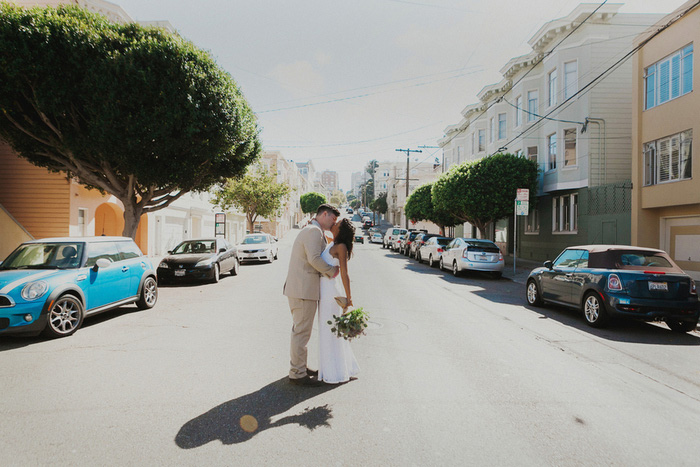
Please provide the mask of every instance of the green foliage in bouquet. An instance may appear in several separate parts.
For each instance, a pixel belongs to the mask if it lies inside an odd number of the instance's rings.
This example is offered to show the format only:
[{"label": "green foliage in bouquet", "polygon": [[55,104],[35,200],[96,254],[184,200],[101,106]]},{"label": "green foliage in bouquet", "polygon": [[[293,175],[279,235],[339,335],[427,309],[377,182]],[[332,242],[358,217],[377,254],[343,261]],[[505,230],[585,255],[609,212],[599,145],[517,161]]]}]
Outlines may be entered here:
[{"label": "green foliage in bouquet", "polygon": [[333,315],[334,321],[329,320],[327,323],[333,326],[331,330],[339,338],[343,338],[348,341],[365,334],[364,330],[367,328],[369,316],[368,313],[364,312],[362,307],[355,309],[347,312],[339,316]]}]

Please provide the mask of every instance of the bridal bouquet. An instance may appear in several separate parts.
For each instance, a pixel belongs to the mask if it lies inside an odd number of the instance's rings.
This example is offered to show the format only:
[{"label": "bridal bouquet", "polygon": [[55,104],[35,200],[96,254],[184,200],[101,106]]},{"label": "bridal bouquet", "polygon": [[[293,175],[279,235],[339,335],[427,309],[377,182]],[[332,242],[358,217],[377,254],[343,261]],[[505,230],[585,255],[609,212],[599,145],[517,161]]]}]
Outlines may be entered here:
[{"label": "bridal bouquet", "polygon": [[361,307],[349,311],[340,315],[340,316],[333,315],[334,320],[326,323],[333,326],[330,330],[339,338],[343,338],[346,340],[350,340],[364,334],[365,327],[367,329],[369,316]]}]

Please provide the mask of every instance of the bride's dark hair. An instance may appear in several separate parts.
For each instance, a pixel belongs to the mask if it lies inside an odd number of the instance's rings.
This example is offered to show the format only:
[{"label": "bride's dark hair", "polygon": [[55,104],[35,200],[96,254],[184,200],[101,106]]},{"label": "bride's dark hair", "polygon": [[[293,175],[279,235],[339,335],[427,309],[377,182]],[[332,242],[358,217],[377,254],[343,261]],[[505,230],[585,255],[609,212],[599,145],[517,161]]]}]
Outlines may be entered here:
[{"label": "bride's dark hair", "polygon": [[352,252],[355,232],[355,228],[351,221],[347,218],[342,218],[339,224],[339,228],[338,233],[334,239],[334,244],[343,243],[347,247],[348,255],[348,260],[350,257]]}]

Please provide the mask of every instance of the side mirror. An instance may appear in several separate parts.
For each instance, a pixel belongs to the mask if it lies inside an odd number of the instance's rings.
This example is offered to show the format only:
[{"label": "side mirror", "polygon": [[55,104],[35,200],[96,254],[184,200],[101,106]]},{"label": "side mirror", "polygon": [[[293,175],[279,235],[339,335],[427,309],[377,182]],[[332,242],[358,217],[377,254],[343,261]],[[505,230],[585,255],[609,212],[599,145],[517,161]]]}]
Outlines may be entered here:
[{"label": "side mirror", "polygon": [[102,268],[106,268],[110,266],[112,262],[105,258],[99,258],[96,262],[93,268],[93,269],[96,273],[98,269]]},{"label": "side mirror", "polygon": [[219,249],[219,253],[223,253],[227,251],[226,248],[223,247]]},{"label": "side mirror", "polygon": [[544,267],[551,270],[552,268],[553,270],[553,262],[550,260],[544,262]]},{"label": "side mirror", "polygon": [[173,250],[169,250],[166,252],[170,255],[174,254],[173,253]]}]

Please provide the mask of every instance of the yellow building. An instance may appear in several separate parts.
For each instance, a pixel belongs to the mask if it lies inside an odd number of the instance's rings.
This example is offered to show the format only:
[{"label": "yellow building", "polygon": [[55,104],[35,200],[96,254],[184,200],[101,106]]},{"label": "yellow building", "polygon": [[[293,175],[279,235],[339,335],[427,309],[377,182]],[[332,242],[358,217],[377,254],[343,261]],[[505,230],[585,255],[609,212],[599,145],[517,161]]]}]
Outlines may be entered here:
[{"label": "yellow building", "polygon": [[700,45],[700,8],[694,0],[689,1],[662,19],[647,33],[638,37],[634,44],[641,47],[634,58],[632,164],[633,195],[632,200],[632,244],[666,250],[682,268],[696,279],[700,279],[700,163],[694,159],[693,136],[700,133],[700,84],[694,72],[694,47],[696,39]]}]

